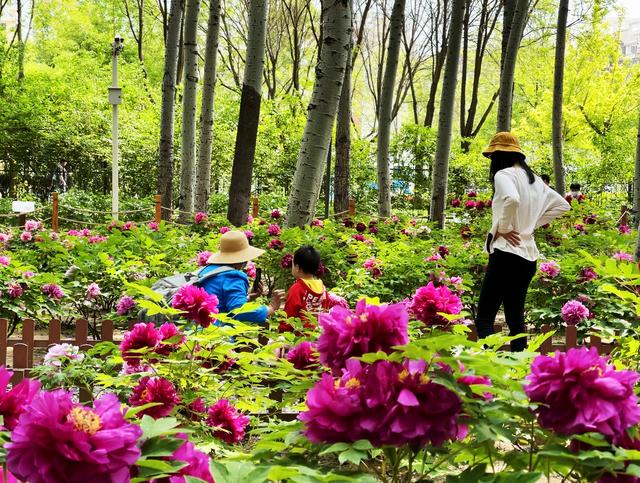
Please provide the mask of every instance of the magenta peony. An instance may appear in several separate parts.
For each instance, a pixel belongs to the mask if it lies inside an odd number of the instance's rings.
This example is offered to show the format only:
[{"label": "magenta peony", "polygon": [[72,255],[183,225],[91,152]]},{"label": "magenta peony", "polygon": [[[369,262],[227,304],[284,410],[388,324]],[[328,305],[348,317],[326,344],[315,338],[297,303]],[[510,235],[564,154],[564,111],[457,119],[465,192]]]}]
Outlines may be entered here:
[{"label": "magenta peony", "polygon": [[122,406],[115,395],[107,394],[96,400],[93,409],[73,403],[71,393],[61,390],[52,392],[41,392],[34,398],[28,410],[22,414],[7,446],[7,467],[18,479],[35,483],[49,483],[60,482],[77,483],[86,482],[87,478],[96,483],[120,482],[129,481],[131,468],[141,455],[137,444],[142,432],[139,426],[128,422],[124,419]]},{"label": "magenta peony", "polygon": [[120,345],[120,349],[123,358],[130,366],[139,366],[141,359],[142,349],[147,348],[153,351],[158,343],[160,335],[152,322],[147,323],[138,323],[134,325],[131,331],[125,332],[123,340]]},{"label": "magenta peony", "polygon": [[7,256],[0,256],[0,265],[7,267],[10,263],[10,258]]},{"label": "magenta peony", "polygon": [[284,269],[290,269],[293,263],[293,255],[289,254],[285,254],[281,259],[281,267]]},{"label": "magenta peony", "polygon": [[121,231],[130,231],[134,229],[136,227],[134,222],[132,221],[128,221],[124,223],[121,228]]},{"label": "magenta peony", "polygon": [[578,277],[578,281],[581,283],[589,282],[598,278],[598,276],[594,269],[590,267],[584,267],[580,272]]},{"label": "magenta peony", "polygon": [[250,230],[244,230],[244,233],[248,240],[251,241],[255,236],[254,232]]},{"label": "magenta peony", "polygon": [[276,219],[278,219],[282,217],[283,215],[282,211],[278,209],[274,209],[271,213],[271,218]]},{"label": "magenta peony", "polygon": [[476,198],[477,196],[477,191],[473,190],[470,190],[467,194],[468,197],[471,198]]},{"label": "magenta peony", "polygon": [[19,298],[23,295],[24,291],[23,287],[19,284],[15,282],[12,282],[8,284],[7,291],[10,297],[16,299],[14,298]]},{"label": "magenta peony", "polygon": [[20,235],[20,239],[25,242],[31,241],[33,237],[31,232],[27,231],[25,231]]},{"label": "magenta peony", "polygon": [[569,325],[576,325],[581,322],[589,318],[590,312],[588,308],[583,305],[580,301],[575,300],[571,300],[562,307],[561,314],[563,321]]},{"label": "magenta peony", "polygon": [[65,295],[63,290],[58,285],[54,284],[46,284],[41,287],[41,291],[51,299],[54,300],[58,300],[62,299]]},{"label": "magenta peony", "polygon": [[476,202],[473,200],[467,200],[465,203],[465,208],[468,209],[472,209],[476,208]]},{"label": "magenta peony", "polygon": [[158,330],[159,340],[155,350],[156,353],[161,355],[166,356],[181,346],[186,340],[186,338],[174,323],[164,323]]},{"label": "magenta peony", "polygon": [[428,325],[445,325],[449,322],[440,313],[455,315],[460,313],[462,309],[462,303],[459,297],[453,293],[447,286],[443,285],[437,287],[430,281],[427,285],[419,288],[414,295],[408,307],[411,313],[415,315],[416,319],[421,321]]},{"label": "magenta peony", "polygon": [[295,368],[301,370],[310,369],[318,365],[318,361],[316,351],[316,344],[304,340],[288,351],[286,359],[293,364]]},{"label": "magenta peony", "polygon": [[99,296],[102,293],[100,288],[97,283],[93,283],[89,284],[86,290],[86,299],[88,300],[92,300]]},{"label": "magenta peony", "polygon": [[222,399],[209,408],[208,413],[207,423],[210,427],[215,428],[214,436],[228,443],[236,443],[240,441],[244,438],[246,428],[249,423],[249,418],[239,413],[235,407],[230,404],[228,400]]},{"label": "magenta peony", "polygon": [[365,242],[366,238],[362,234],[358,233],[359,234],[355,234],[351,237],[354,239],[361,242]]},{"label": "magenta peony", "polygon": [[640,408],[633,388],[639,376],[633,371],[619,371],[607,363],[607,359],[599,356],[596,347],[589,348],[571,349],[566,353],[556,352],[554,356],[541,355],[535,358],[531,367],[532,372],[527,378],[530,383],[524,387],[531,402],[539,404],[535,411],[541,426],[564,435],[580,434],[588,432],[600,432],[606,436],[613,437],[620,434],[626,429],[640,422]]},{"label": "magenta peony", "polygon": [[251,261],[248,261],[246,265],[244,270],[249,278],[255,278],[257,274],[257,268],[255,263]]},{"label": "magenta peony", "polygon": [[184,285],[174,296],[172,302],[172,307],[185,312],[185,317],[203,327],[208,327],[212,321],[211,315],[218,313],[218,299],[215,295],[207,293],[203,288],[192,285]]},{"label": "magenta peony", "polygon": [[452,199],[450,203],[452,207],[456,208],[461,206],[461,200],[459,199]]},{"label": "magenta peony", "polygon": [[96,244],[101,243],[107,240],[107,237],[103,236],[90,236],[88,239],[88,243],[91,244]]},{"label": "magenta peony", "polygon": [[324,223],[321,219],[317,219],[316,217],[316,219],[312,220],[309,226],[322,228],[324,227]]},{"label": "magenta peony", "polygon": [[284,243],[279,239],[271,239],[268,244],[267,247],[269,249],[278,250],[282,250],[284,247]]},{"label": "magenta peony", "polygon": [[625,224],[621,224],[618,228],[619,233],[622,234],[629,234],[631,233],[631,229],[629,225]]},{"label": "magenta peony", "polygon": [[281,233],[281,229],[279,225],[275,224],[270,224],[268,228],[267,229],[267,233],[271,236],[279,236]]},{"label": "magenta peony", "polygon": [[116,311],[117,315],[124,316],[131,312],[136,305],[135,301],[131,296],[125,295],[121,297],[116,305]]},{"label": "magenta peony", "polygon": [[318,340],[318,350],[321,362],[337,373],[344,367],[347,360],[352,357],[357,357],[367,353],[382,351],[392,353],[392,347],[407,344],[408,340],[407,326],[409,318],[405,304],[381,305],[367,305],[363,298],[356,306],[355,313],[339,306],[333,307],[328,314],[324,313],[319,315],[318,322],[323,331]]},{"label": "magenta peony", "polygon": [[338,306],[342,307],[346,309],[349,309],[349,305],[345,298],[338,295],[332,292],[328,292],[328,302],[329,308],[334,308],[332,307]]},{"label": "magenta peony", "polygon": [[156,419],[168,416],[176,405],[180,403],[180,398],[177,393],[175,388],[171,382],[161,377],[154,377],[144,376],[139,381],[138,385],[134,389],[128,401],[133,407],[142,406],[151,403],[159,403],[161,404],[145,409],[137,414],[141,417],[146,414]]},{"label": "magenta peony", "polygon": [[181,433],[176,436],[185,441],[167,460],[187,463],[187,466],[182,468],[175,474],[165,479],[159,480],[152,480],[152,483],[186,483],[185,476],[195,477],[208,483],[215,483],[211,473],[210,466],[209,456],[202,452],[196,449],[193,443],[189,442],[186,434]]},{"label": "magenta peony", "polygon": [[42,223],[38,221],[34,220],[26,220],[24,227],[25,231],[33,231],[40,230],[42,227]]},{"label": "magenta peony", "polygon": [[9,390],[8,386],[12,376],[13,372],[7,370],[4,366],[0,366],[0,414],[3,418],[3,427],[12,431],[18,423],[18,419],[25,409],[31,402],[40,389],[40,382],[36,380],[24,379]]},{"label": "magenta peony", "polygon": [[153,221],[152,221],[148,223],[147,226],[151,231],[157,232],[159,229],[159,225],[157,222]]},{"label": "magenta peony", "polygon": [[247,217],[247,224],[252,224],[254,222],[254,218],[250,213]]},{"label": "magenta peony", "polygon": [[540,272],[544,274],[547,278],[555,278],[559,275],[560,271],[560,265],[555,261],[550,261],[548,262],[541,263],[539,268]]},{"label": "magenta peony", "polygon": [[224,226],[219,229],[220,234],[224,234],[230,231],[231,231],[231,227],[230,229],[228,226]]},{"label": "magenta peony", "polygon": [[201,224],[207,221],[208,219],[208,217],[206,213],[202,212],[197,212],[194,217],[194,220],[195,224]]},{"label": "magenta peony", "polygon": [[208,260],[211,256],[213,254],[209,251],[203,251],[198,253],[196,259],[198,267],[199,266],[203,266],[207,265]]}]

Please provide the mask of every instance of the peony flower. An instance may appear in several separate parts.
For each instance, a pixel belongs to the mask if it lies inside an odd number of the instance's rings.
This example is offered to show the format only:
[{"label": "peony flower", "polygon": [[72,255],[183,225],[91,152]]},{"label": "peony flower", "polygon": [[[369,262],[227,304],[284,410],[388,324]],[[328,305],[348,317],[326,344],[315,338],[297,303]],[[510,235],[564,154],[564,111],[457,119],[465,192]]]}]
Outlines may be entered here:
[{"label": "peony flower", "polygon": [[320,261],[318,268],[315,274],[316,276],[320,278],[324,276],[325,274],[329,272],[329,271],[322,261]]},{"label": "peony flower", "polygon": [[625,224],[621,224],[618,228],[619,233],[622,234],[630,234],[632,230],[631,229],[629,225]]},{"label": "peony flower", "polygon": [[613,259],[620,261],[624,261],[633,262],[633,256],[630,254],[623,251],[618,251],[613,255]]},{"label": "peony flower", "polygon": [[574,228],[579,232],[584,232],[585,230],[585,226],[582,224],[579,223],[574,226]]},{"label": "peony flower", "polygon": [[44,284],[41,288],[42,293],[43,293],[53,300],[59,300],[63,298],[65,294],[61,287],[55,284]]},{"label": "peony flower", "polygon": [[21,480],[33,483],[66,482],[80,482],[89,480],[96,482],[123,482],[130,480],[130,469],[141,456],[138,441],[142,434],[140,426],[127,422],[124,417],[124,410],[115,394],[106,394],[96,400],[92,408],[73,403],[71,393],[63,390],[41,392],[34,398],[28,410],[21,415],[18,423],[11,436],[11,441],[7,446],[7,469]]},{"label": "peony flower", "polygon": [[461,236],[464,240],[469,240],[472,236],[472,231],[470,227],[466,226],[462,228],[461,228],[460,232]]},{"label": "peony flower", "polygon": [[476,208],[476,202],[473,200],[467,200],[465,203],[465,208],[468,209],[472,209]]},{"label": "peony flower", "polygon": [[[492,386],[491,379],[487,376],[482,376],[466,374],[461,376],[456,379],[458,383],[466,386],[477,385]],[[489,392],[484,392],[482,396],[485,400],[489,400],[493,399],[493,394]]]},{"label": "peony flower", "polygon": [[360,222],[356,224],[356,231],[360,232],[358,233],[363,233],[367,230],[367,226],[364,223]]},{"label": "peony flower", "polygon": [[35,277],[36,274],[32,271],[27,270],[22,273],[22,275],[25,279],[29,279]]},{"label": "peony flower", "polygon": [[116,307],[116,314],[122,316],[126,315],[132,311],[136,305],[135,300],[131,297],[127,295],[123,295],[118,301]]},{"label": "peony flower", "polygon": [[146,414],[156,419],[168,416],[176,405],[180,403],[180,398],[171,382],[161,377],[154,377],[144,376],[139,381],[138,385],[133,388],[133,392],[128,401],[133,407],[142,406],[151,403],[160,403],[160,405],[153,406],[143,410],[136,414],[141,417]]},{"label": "peony flower", "polygon": [[206,266],[209,258],[211,257],[212,253],[213,252],[207,251],[201,251],[203,252],[199,252],[196,259],[197,259],[197,265],[200,266]]},{"label": "peony flower", "polygon": [[462,277],[456,276],[448,278],[449,283],[455,286],[461,285],[463,282],[464,281]]},{"label": "peony flower", "polygon": [[209,408],[208,412],[207,423],[210,427],[215,428],[214,436],[228,443],[236,443],[240,441],[244,438],[246,428],[249,423],[249,418],[239,413],[235,407],[230,404],[228,400],[222,399]]},{"label": "peony flower", "polygon": [[343,220],[343,224],[345,228],[353,228],[354,226],[354,221],[349,218],[344,218]]},{"label": "peony flower", "polygon": [[289,254],[287,254],[282,257],[281,262],[281,267],[284,269],[290,269],[293,263],[293,255]]},{"label": "peony flower", "polygon": [[124,223],[121,228],[121,231],[130,231],[135,228],[135,223],[132,221],[128,221]]},{"label": "peony flower", "polygon": [[157,480],[152,480],[152,482],[159,483],[166,481],[169,483],[186,483],[185,476],[195,477],[208,483],[215,483],[211,473],[210,466],[209,456],[201,451],[197,450],[193,443],[189,442],[186,434],[180,433],[175,436],[185,441],[170,457],[166,458],[167,460],[188,463],[183,467],[167,479]]},{"label": "peony flower", "polygon": [[20,236],[20,238],[23,242],[27,242],[32,240],[32,233],[28,231],[24,231]]},{"label": "peony flower", "polygon": [[[186,338],[174,323],[164,323],[158,330],[159,338],[158,343],[155,349],[155,353],[166,356],[181,346],[186,340]],[[173,342],[169,342],[170,338],[175,340]]]},{"label": "peony flower", "polygon": [[452,199],[450,203],[452,207],[456,208],[461,206],[461,200],[459,199]]},{"label": "peony flower", "polygon": [[251,241],[255,236],[254,232],[250,230],[245,230],[244,233],[248,240]]},{"label": "peony flower", "polygon": [[363,264],[363,268],[370,272],[373,278],[379,278],[382,274],[381,269],[379,268],[381,261],[372,257],[366,260]]},{"label": "peony flower", "polygon": [[307,341],[303,341],[288,351],[286,359],[293,364],[295,368],[301,370],[310,369],[318,365],[318,359],[316,353],[316,344]]},{"label": "peony flower", "polygon": [[595,214],[591,214],[589,215],[588,215],[583,218],[583,222],[586,224],[595,224],[597,220],[597,215]]},{"label": "peony flower", "polygon": [[443,285],[437,287],[430,281],[426,286],[421,287],[417,290],[408,306],[409,311],[413,313],[417,319],[428,325],[445,325],[449,322],[438,313],[453,314],[459,314],[462,309],[462,303],[459,297],[453,293],[447,286]]},{"label": "peony flower", "polygon": [[424,260],[426,262],[436,262],[440,260],[442,260],[442,255],[441,257],[440,253],[437,252],[435,253]]},{"label": "peony flower", "polygon": [[540,265],[539,269],[546,277],[551,278],[555,278],[559,275],[560,271],[560,265],[555,261],[548,261],[550,262],[545,262]]},{"label": "peony flower", "polygon": [[281,233],[281,229],[279,225],[275,224],[270,224],[268,228],[267,229],[267,233],[271,236],[279,236]]},{"label": "peony flower", "polygon": [[598,276],[594,269],[590,267],[584,267],[580,272],[578,279],[579,282],[584,283],[598,278]]},{"label": "peony flower", "polygon": [[0,256],[0,265],[4,266],[8,266],[10,263],[10,258],[7,256]]},{"label": "peony flower", "polygon": [[447,257],[450,253],[450,251],[447,246],[441,245],[440,245],[437,250],[437,251],[443,259]]},{"label": "peony flower", "polygon": [[107,240],[107,237],[103,236],[99,236],[95,235],[97,236],[90,236],[88,239],[88,243],[92,244],[96,244],[101,243]]},{"label": "peony flower", "polygon": [[328,307],[331,308],[338,306],[345,308],[345,309],[349,309],[349,305],[345,298],[342,297],[332,292],[328,292],[327,294],[328,298]]},{"label": "peony flower", "polygon": [[212,321],[211,315],[218,313],[218,299],[215,295],[207,293],[203,288],[192,285],[185,285],[179,289],[177,293],[173,296],[172,307],[178,309],[186,313],[185,317],[204,327],[208,327]]},{"label": "peony flower", "polygon": [[484,209],[486,205],[484,201],[482,201],[480,200],[476,202],[476,206],[475,206],[477,210],[481,210],[480,211]]},{"label": "peony flower", "polygon": [[256,265],[254,262],[251,261],[247,262],[247,263],[245,267],[245,271],[247,274],[247,276],[253,279],[255,278],[257,274],[257,270]]},{"label": "peony flower", "polygon": [[208,217],[206,213],[202,212],[197,212],[194,217],[194,220],[196,224],[201,224],[207,221],[208,219]]},{"label": "peony flower", "polygon": [[56,344],[50,347],[44,358],[44,364],[50,366],[57,367],[61,367],[64,360],[67,359],[80,361],[84,360],[85,354],[81,352],[79,347],[77,346],[66,343]]},{"label": "peony flower", "polygon": [[30,232],[40,230],[42,227],[42,223],[38,221],[34,220],[26,220],[24,227],[24,230]]},{"label": "peony flower", "polygon": [[361,242],[365,242],[365,236],[359,233],[357,234],[355,234],[351,237],[354,239]]},{"label": "peony flower", "polygon": [[324,227],[324,223],[321,219],[317,219],[316,217],[316,219],[312,220],[309,226],[322,228]]},{"label": "peony flower", "polygon": [[247,224],[252,224],[254,222],[254,218],[250,213],[247,217]]},{"label": "peony flower", "polygon": [[153,221],[152,221],[148,223],[147,226],[151,231],[157,232],[159,229],[159,225],[157,222]]},{"label": "peony flower", "polygon": [[640,422],[640,409],[634,390],[634,386],[639,376],[635,371],[619,371],[607,363],[607,359],[599,356],[597,349],[593,348],[570,349],[567,353],[556,352],[554,356],[541,355],[534,358],[525,391],[531,402],[539,404],[535,411],[541,426],[564,435],[580,434],[588,432],[599,432],[609,437],[619,435],[626,429]]},{"label": "peony flower", "polygon": [[134,366],[140,365],[142,349],[146,348],[154,350],[160,339],[160,335],[154,324],[150,322],[148,323],[136,323],[130,331],[125,332],[123,340],[120,345],[120,349],[123,358],[129,365]]},{"label": "peony flower", "polygon": [[0,243],[4,244],[5,243],[9,242],[11,240],[12,236],[10,233],[1,233],[0,231]]},{"label": "peony flower", "polygon": [[273,209],[271,213],[271,218],[276,219],[277,219],[281,218],[283,214],[281,210],[277,209]]},{"label": "peony flower", "polygon": [[8,293],[10,297],[15,299],[19,298],[23,295],[24,291],[23,287],[19,284],[14,282],[12,282],[8,284]]},{"label": "peony flower", "polygon": [[86,290],[86,299],[88,300],[92,300],[96,298],[100,295],[102,294],[100,287],[94,282],[90,284],[89,284]]},{"label": "peony flower", "polygon": [[268,244],[267,247],[268,249],[281,250],[284,248],[284,243],[279,239],[271,239]]},{"label": "peony flower", "polygon": [[405,304],[381,305],[367,305],[366,300],[362,299],[356,306],[356,313],[339,306],[333,307],[328,314],[324,313],[320,314],[318,320],[322,333],[318,340],[318,350],[321,362],[336,372],[343,368],[347,360],[352,357],[357,357],[367,353],[382,351],[392,353],[392,347],[407,344],[408,340],[407,328],[409,316]]},{"label": "peony flower", "polygon": [[477,192],[475,190],[471,190],[467,193],[467,197],[472,198],[476,198],[477,196]]},{"label": "peony flower", "polygon": [[377,226],[370,226],[369,229],[369,233],[372,234],[376,234],[380,231],[379,230]]},{"label": "peony flower", "polygon": [[580,301],[575,300],[571,300],[565,304],[562,308],[561,312],[562,318],[568,325],[576,325],[581,322],[589,318],[590,312]]},{"label": "peony flower", "polygon": [[77,230],[73,229],[67,231],[67,235],[70,236],[80,237],[81,236],[81,232]]},{"label": "peony flower", "polygon": [[7,370],[4,366],[0,366],[0,414],[3,418],[3,424],[0,428],[4,427],[11,432],[16,427],[19,417],[25,410],[40,389],[40,382],[36,380],[24,379],[8,390],[8,385],[14,373]]},{"label": "peony flower", "polygon": [[230,231],[231,231],[231,227],[230,229],[228,226],[224,226],[219,229],[220,234],[224,234]]}]

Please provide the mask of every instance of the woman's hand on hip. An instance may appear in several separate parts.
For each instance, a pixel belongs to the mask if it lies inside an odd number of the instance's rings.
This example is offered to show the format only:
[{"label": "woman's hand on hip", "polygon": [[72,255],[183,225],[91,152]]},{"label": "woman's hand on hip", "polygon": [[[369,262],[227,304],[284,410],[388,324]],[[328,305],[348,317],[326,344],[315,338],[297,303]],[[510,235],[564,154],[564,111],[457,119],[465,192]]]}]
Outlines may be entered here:
[{"label": "woman's hand on hip", "polygon": [[505,239],[510,245],[514,246],[518,246],[521,244],[521,240],[520,235],[517,231],[513,230],[512,231],[503,233],[497,232],[495,236],[496,240],[501,237]]}]

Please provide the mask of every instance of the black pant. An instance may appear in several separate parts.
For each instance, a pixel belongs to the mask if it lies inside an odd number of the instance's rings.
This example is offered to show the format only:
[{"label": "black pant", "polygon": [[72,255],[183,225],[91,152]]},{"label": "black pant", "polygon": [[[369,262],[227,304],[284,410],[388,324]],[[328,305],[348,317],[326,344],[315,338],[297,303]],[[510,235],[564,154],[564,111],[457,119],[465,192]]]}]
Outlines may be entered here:
[{"label": "black pant", "polygon": [[[500,306],[504,304],[505,318],[510,330],[510,336],[526,333],[524,321],[524,312],[526,296],[529,285],[536,271],[536,263],[511,253],[496,250],[490,255],[488,266],[480,293],[477,315],[475,322],[479,339],[484,338],[494,333],[494,325],[496,316]],[[527,346],[526,335],[511,342],[511,351],[523,351]]]}]

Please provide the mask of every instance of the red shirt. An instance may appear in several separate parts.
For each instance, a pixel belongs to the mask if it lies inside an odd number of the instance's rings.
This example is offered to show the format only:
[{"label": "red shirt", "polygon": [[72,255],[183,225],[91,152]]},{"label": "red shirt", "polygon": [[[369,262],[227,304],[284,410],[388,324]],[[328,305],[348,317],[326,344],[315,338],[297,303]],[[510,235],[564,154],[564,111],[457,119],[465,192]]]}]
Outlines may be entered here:
[{"label": "red shirt", "polygon": [[321,280],[312,279],[308,280],[298,279],[291,287],[288,292],[284,310],[288,318],[297,317],[305,320],[304,312],[308,312],[314,315],[327,309],[329,302],[327,292]]}]

